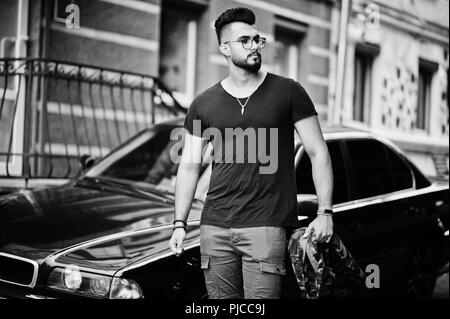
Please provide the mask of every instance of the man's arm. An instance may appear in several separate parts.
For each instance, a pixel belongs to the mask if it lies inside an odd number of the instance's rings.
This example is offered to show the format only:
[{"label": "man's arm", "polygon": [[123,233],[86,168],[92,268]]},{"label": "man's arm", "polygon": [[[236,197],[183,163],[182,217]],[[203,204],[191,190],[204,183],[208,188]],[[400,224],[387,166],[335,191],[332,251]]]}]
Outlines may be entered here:
[{"label": "man's arm", "polygon": [[184,145],[180,163],[178,167],[175,190],[175,219],[183,220],[187,220],[187,219],[195,193],[199,176],[202,160],[202,149],[206,142],[199,137],[186,133]]},{"label": "man's arm", "polygon": [[[310,116],[296,122],[295,126],[304,147],[311,160],[313,179],[317,194],[319,208],[332,208],[333,176],[331,161],[327,146],[323,136],[317,116]],[[316,219],[309,225],[308,230],[304,233],[307,237],[313,228],[319,242],[330,241],[333,230],[333,222],[331,216],[322,215],[318,215]]]},{"label": "man's arm", "polygon": [[[202,160],[202,150],[207,141],[199,137],[186,133],[184,140],[184,145],[180,162],[177,173],[175,192],[175,220],[181,220],[186,221],[188,217],[197,186]],[[169,246],[174,253],[179,254],[182,252],[182,245],[186,235],[184,228],[175,228],[170,241],[169,242]],[[175,227],[185,225],[181,222],[175,222]]]}]

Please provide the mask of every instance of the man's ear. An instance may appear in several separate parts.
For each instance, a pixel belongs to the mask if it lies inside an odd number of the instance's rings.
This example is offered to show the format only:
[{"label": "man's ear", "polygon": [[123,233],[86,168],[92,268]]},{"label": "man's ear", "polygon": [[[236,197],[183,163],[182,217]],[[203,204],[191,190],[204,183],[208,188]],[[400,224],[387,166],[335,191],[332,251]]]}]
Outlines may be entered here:
[{"label": "man's ear", "polygon": [[229,57],[231,53],[228,46],[225,44],[220,44],[219,47],[220,52],[226,57]]}]

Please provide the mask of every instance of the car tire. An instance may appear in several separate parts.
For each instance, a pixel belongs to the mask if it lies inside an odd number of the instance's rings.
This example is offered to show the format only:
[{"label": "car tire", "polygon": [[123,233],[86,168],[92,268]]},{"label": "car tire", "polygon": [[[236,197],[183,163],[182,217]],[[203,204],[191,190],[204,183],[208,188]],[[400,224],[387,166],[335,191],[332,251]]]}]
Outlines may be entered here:
[{"label": "car tire", "polygon": [[435,286],[437,278],[436,246],[429,244],[420,244],[414,252],[410,260],[406,278],[405,293],[406,297],[411,298],[429,298],[432,296]]}]

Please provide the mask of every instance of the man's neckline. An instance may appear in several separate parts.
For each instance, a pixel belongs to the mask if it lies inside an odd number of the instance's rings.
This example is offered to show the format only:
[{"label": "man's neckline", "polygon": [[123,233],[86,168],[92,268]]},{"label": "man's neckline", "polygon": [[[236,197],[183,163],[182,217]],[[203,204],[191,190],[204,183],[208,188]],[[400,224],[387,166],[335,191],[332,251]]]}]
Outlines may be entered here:
[{"label": "man's neckline", "polygon": [[257,92],[263,85],[266,81],[268,77],[270,72],[266,72],[264,78],[255,90],[248,96],[239,98],[235,96],[230,92],[227,91],[224,87],[222,83],[223,80],[219,81],[219,85],[222,90],[223,91],[227,94],[233,98],[244,99],[245,99],[251,96]]}]

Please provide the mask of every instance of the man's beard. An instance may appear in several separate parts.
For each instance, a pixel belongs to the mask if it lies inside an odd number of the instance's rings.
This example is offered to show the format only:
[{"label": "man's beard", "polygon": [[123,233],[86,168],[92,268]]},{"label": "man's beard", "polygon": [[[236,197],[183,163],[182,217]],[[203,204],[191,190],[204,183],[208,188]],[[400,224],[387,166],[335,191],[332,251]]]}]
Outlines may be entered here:
[{"label": "man's beard", "polygon": [[[241,68],[249,72],[254,73],[258,72],[260,70],[262,61],[261,55],[259,52],[255,51],[247,56],[247,58],[245,59],[240,60],[234,57],[231,58],[232,63],[236,66]],[[258,61],[253,63],[249,63],[247,60],[252,56],[256,56],[255,55],[258,57]]]}]

